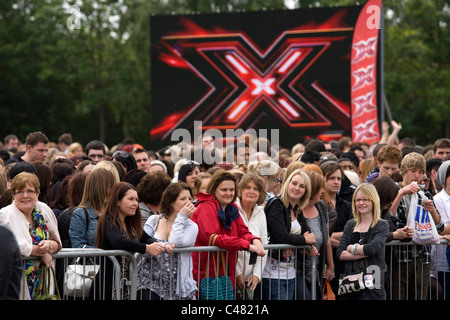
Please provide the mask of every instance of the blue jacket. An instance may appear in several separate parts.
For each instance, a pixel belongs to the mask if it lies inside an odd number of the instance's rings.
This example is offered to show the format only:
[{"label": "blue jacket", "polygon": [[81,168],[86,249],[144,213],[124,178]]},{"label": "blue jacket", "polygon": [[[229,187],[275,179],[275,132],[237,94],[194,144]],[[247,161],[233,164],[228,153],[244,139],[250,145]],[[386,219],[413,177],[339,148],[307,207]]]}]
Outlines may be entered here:
[{"label": "blue jacket", "polygon": [[[73,211],[69,229],[69,233],[72,245],[72,248],[82,248],[86,245],[87,248],[95,248],[95,243],[97,232],[97,225],[99,216],[92,206],[86,208],[78,207]],[[88,220],[86,220],[86,214],[85,210],[87,210]]]}]

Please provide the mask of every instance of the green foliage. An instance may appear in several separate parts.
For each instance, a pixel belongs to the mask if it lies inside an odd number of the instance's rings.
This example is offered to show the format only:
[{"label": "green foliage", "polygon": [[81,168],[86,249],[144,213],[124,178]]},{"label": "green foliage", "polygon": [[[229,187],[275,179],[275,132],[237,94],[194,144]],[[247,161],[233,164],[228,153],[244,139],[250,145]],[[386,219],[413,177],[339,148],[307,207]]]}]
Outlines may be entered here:
[{"label": "green foliage", "polygon": [[[111,146],[130,136],[147,148],[151,148],[149,134],[151,121],[150,44],[150,16],[156,14],[183,14],[282,9],[291,8],[323,7],[333,5],[354,5],[358,1],[348,0],[267,0],[121,0],[87,1],[65,0],[1,0],[0,5],[0,73],[4,81],[0,81],[0,137],[13,132],[23,140],[28,132],[39,130],[45,132],[54,142],[62,132],[71,132],[75,139],[84,144],[93,139],[101,139]],[[385,27],[383,31],[385,51],[385,91],[394,119],[402,124],[401,136],[412,136],[419,144],[429,144],[439,137],[450,136],[449,110],[450,96],[450,70],[449,66],[450,40],[449,28],[450,10],[448,1],[432,0],[384,0]]]},{"label": "green foliage", "polygon": [[402,124],[400,138],[407,136],[413,137],[417,143],[424,145],[434,142],[437,138],[450,136],[450,124],[448,120],[450,116],[449,66],[450,34],[447,26],[450,22],[449,6],[446,1],[416,0],[406,1],[386,1],[385,5],[390,14],[385,17],[385,90],[392,112],[393,118]]}]

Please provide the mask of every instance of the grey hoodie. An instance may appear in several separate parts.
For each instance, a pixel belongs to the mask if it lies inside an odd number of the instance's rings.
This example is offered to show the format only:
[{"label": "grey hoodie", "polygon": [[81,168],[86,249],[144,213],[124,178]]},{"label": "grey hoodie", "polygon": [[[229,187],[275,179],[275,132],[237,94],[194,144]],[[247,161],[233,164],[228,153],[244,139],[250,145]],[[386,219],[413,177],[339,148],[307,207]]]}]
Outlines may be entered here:
[{"label": "grey hoodie", "polygon": [[445,190],[446,184],[445,186],[446,180],[447,171],[450,165],[450,160],[443,162],[439,168],[437,174],[437,180],[443,187]]}]

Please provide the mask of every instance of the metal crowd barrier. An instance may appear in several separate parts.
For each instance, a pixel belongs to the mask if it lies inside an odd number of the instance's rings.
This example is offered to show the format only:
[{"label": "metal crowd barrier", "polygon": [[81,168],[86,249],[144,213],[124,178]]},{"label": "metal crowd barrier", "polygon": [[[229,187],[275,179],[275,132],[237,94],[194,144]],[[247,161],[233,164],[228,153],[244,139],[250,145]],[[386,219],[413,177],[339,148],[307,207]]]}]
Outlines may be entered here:
[{"label": "metal crowd barrier", "polygon": [[[115,291],[114,299],[120,300],[126,298],[131,300],[142,299],[137,293],[138,283],[138,264],[144,258],[150,258],[149,255],[134,254],[130,252],[121,250],[107,250],[91,248],[64,248],[57,253],[53,255],[56,264],[55,268],[60,295],[63,300],[85,300],[89,299],[89,293],[76,291],[69,295],[64,289],[64,284],[68,279],[66,272],[70,266],[74,265],[78,258],[79,271],[83,273],[93,264],[97,265],[94,273],[104,270],[107,258],[113,267],[112,285]],[[201,247],[175,248],[173,253],[200,252],[199,259],[203,253],[209,255],[217,252],[225,252],[227,251],[218,247],[209,246]],[[300,258],[304,260],[310,248],[309,246],[273,245],[265,245],[266,252],[288,250],[302,250]],[[234,299],[249,299],[246,289],[240,294],[235,288],[233,292]],[[299,258],[296,254],[294,264],[295,268],[303,268],[303,274],[305,271],[305,265],[299,263]],[[123,261],[123,257],[127,258],[127,276],[125,277],[123,273],[124,265],[119,260]],[[316,295],[315,285],[310,292],[311,299],[315,299]],[[317,272],[312,272],[312,283],[316,282]],[[313,271],[315,269],[317,258],[313,257],[312,261]],[[104,292],[102,296],[94,296],[94,298],[101,300],[105,298]],[[35,259],[39,259],[39,257],[24,257],[23,260]],[[260,290],[265,290],[260,280]],[[92,280],[94,275],[92,274],[89,280]],[[228,268],[228,259],[225,264]],[[298,293],[296,290],[295,296],[296,298]],[[307,287],[304,282],[303,288]],[[260,272],[262,275],[263,271],[261,268]]]},{"label": "metal crowd barrier", "polygon": [[[94,269],[95,274],[103,269],[104,272],[107,259],[113,264],[112,285],[115,290],[115,298],[118,300],[122,300],[127,291],[131,300],[136,300],[136,286],[137,280],[136,276],[137,272],[137,263],[135,257],[131,252],[120,250],[106,250],[91,248],[72,248],[68,249],[64,248],[57,253],[53,255],[57,262],[62,263],[62,271],[67,271],[68,266],[75,263],[75,258],[81,258],[80,271],[81,273],[85,273],[86,267],[93,264],[99,267]],[[83,292],[77,294],[76,289],[73,295],[70,296],[63,290],[59,292],[64,300],[79,299],[85,300],[90,297]],[[124,257],[128,258],[127,268],[129,271],[129,278],[124,278],[121,272],[122,271],[122,267],[117,257],[124,258]],[[94,289],[93,299],[103,300],[105,296],[97,296]],[[62,274],[63,278],[63,282],[68,281],[66,272]],[[93,280],[94,275],[90,275],[90,280]],[[95,281],[93,285],[95,287]]]},{"label": "metal crowd barrier", "polygon": [[[78,265],[77,273],[88,275],[82,282],[83,285],[89,282],[93,281],[95,286],[94,275],[100,271],[105,269],[107,258],[113,266],[112,279],[112,286],[115,290],[115,299],[120,300],[123,298],[126,289],[129,294],[130,299],[136,300],[136,285],[137,263],[133,254],[127,251],[119,250],[105,250],[93,248],[64,248],[58,252],[52,255],[54,262],[53,264],[60,296],[64,300],[85,300],[89,299],[89,292],[79,290],[75,290],[68,295],[64,285],[68,280],[68,275],[66,272],[70,266]],[[123,278],[121,271],[122,269],[117,257],[127,257],[129,262],[126,266],[129,271],[129,278]],[[101,300],[105,297],[95,295],[95,289],[91,298]],[[94,270],[92,274],[88,274],[87,269],[95,264]],[[40,259],[40,257],[23,257],[23,261],[35,259]]]},{"label": "metal crowd barrier", "polygon": [[404,242],[395,240],[386,244],[386,292],[388,300],[445,300],[450,299],[450,285],[446,282],[450,281],[450,269],[447,261],[446,252],[448,241],[442,239],[439,244],[425,245],[418,245],[412,242]]},{"label": "metal crowd barrier", "polygon": [[[207,255],[207,259],[208,263],[205,267],[206,269],[215,268],[209,263],[211,254],[215,263],[216,271],[219,275],[219,263],[217,263],[217,256],[215,253],[223,252],[227,252],[227,251],[218,247],[210,246],[204,246],[202,247],[174,248],[174,253],[189,253],[198,252],[198,264],[200,265],[203,255]],[[304,250],[301,254],[301,258],[304,259],[306,255],[306,252],[310,250],[309,246],[276,245],[267,245],[263,247],[268,251],[279,251],[291,249],[292,250]],[[246,289],[241,292],[237,290],[236,284],[233,290],[233,296],[235,300],[251,300],[254,298],[249,296],[249,293]],[[151,259],[150,255],[142,255],[136,254],[137,260],[141,261],[142,258]],[[258,287],[259,292],[258,297],[262,296],[261,292],[265,289],[262,284],[261,278]],[[245,268],[250,267],[248,259],[244,258],[244,267],[243,274],[245,274]],[[294,267],[297,269],[301,265],[298,261],[298,255],[296,255],[295,263]],[[166,262],[168,269],[171,269],[173,264],[173,259],[168,262]],[[161,264],[157,261],[162,258],[160,256],[152,259],[157,264]],[[143,294],[138,292],[138,300],[144,299]],[[261,263],[259,272],[262,276],[264,267]],[[317,258],[314,256],[312,265],[315,267]],[[314,288],[310,295],[314,298],[316,293]],[[168,299],[180,299],[180,297],[169,296]],[[200,279],[200,271],[199,269],[195,278]],[[165,286],[172,288],[176,285],[170,283]],[[225,264],[228,268],[228,255],[226,255],[226,262]],[[314,272],[313,281],[315,281],[317,276],[316,272]],[[219,291],[218,284],[215,289],[216,293]],[[197,288],[200,289],[200,283],[197,283]],[[306,267],[302,264],[303,272]],[[306,283],[301,287],[307,288]],[[237,261],[238,256],[235,256],[235,260]],[[236,272],[234,282],[236,283]],[[229,274],[228,269],[225,274]],[[295,292],[295,297],[297,296],[297,292]],[[192,259],[192,263],[194,263],[194,259]],[[201,298],[197,295],[197,299]],[[261,257],[256,258],[261,260]],[[235,254],[238,255],[239,251]],[[145,298],[149,299],[146,295]],[[175,255],[169,255],[173,257]],[[278,280],[282,280],[280,277]],[[226,289],[225,293],[228,293]],[[159,299],[157,297],[153,299]],[[251,296],[255,294],[254,292]]]},{"label": "metal crowd barrier", "polygon": [[[423,246],[410,242],[403,242],[395,240],[386,244],[386,262],[385,287],[388,300],[437,300],[450,299],[450,295],[446,292],[450,289],[450,270],[448,266],[445,254],[448,242],[442,239],[440,244]],[[80,257],[80,265],[86,267],[95,260],[101,270],[108,260],[113,267],[112,280],[112,287],[115,292],[114,299],[122,299],[139,300],[143,298],[138,292],[138,266],[142,259],[151,257],[147,255],[135,254],[126,251],[118,250],[86,249],[62,249],[61,251],[53,255],[57,265],[55,269],[58,275],[58,282],[62,299],[67,300],[75,299],[80,300],[90,299],[88,294],[76,295],[69,295],[63,290],[66,279],[64,272],[76,259]],[[309,291],[310,299],[315,300],[321,297],[315,285],[309,285],[316,282],[318,277],[322,277],[317,268],[318,258],[313,257],[309,266],[303,263],[310,248],[309,246],[274,245],[264,245],[267,254],[289,249],[297,251],[293,264],[296,270],[305,275],[309,267],[310,281],[306,284],[304,276],[302,288]],[[219,247],[203,247],[175,248],[173,253],[199,252],[199,259],[202,254],[210,255],[216,252],[227,252]],[[249,300],[253,298],[246,289],[239,293],[235,286],[233,290],[233,296],[235,300]],[[263,291],[268,289],[260,278],[258,289],[261,300]],[[305,296],[305,292],[299,292],[296,284],[295,288],[294,299]],[[446,268],[436,269],[435,265],[437,261]],[[122,271],[125,267],[123,257],[126,257],[126,274]],[[276,280],[280,281],[285,279],[280,275]],[[261,265],[260,275],[264,272]],[[105,299],[104,295],[96,298]],[[181,297],[170,297],[177,300]],[[245,261],[244,266],[250,266]],[[196,283],[198,289],[201,283]],[[169,266],[173,261],[168,260]],[[25,261],[31,257],[24,257]],[[176,255],[168,255],[169,258]],[[168,284],[174,286],[174,282]],[[201,299],[198,295],[195,299]],[[296,272],[296,277],[300,273]]]}]

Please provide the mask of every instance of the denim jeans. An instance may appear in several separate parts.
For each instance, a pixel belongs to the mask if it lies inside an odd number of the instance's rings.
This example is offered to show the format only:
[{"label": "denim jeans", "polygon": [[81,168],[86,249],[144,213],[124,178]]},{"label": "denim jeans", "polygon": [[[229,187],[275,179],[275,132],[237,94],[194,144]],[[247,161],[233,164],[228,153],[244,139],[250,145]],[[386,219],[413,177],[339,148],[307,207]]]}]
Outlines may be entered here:
[{"label": "denim jeans", "polygon": [[262,278],[262,300],[294,300],[295,284],[295,279],[274,279]]}]

